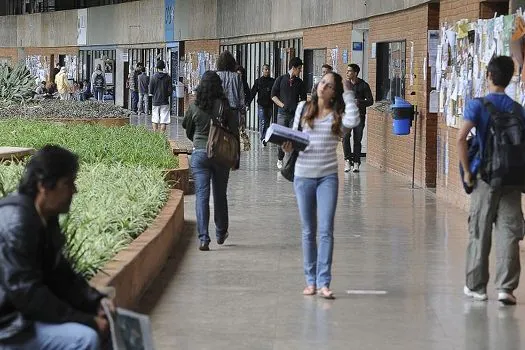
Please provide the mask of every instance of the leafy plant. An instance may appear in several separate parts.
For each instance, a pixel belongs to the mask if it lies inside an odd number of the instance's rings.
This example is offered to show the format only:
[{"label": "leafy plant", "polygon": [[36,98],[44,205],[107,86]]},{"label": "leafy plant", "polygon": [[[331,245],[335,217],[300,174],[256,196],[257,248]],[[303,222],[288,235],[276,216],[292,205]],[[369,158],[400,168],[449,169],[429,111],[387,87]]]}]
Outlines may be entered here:
[{"label": "leafy plant", "polygon": [[24,102],[32,98],[36,87],[36,83],[35,79],[27,68],[24,63],[18,63],[13,69],[6,64],[0,65],[0,101],[9,102]]},{"label": "leafy plant", "polygon": [[[61,217],[60,222],[66,236],[65,254],[72,263],[76,271],[88,278],[92,277],[108,261],[148,227],[158,214],[168,198],[168,187],[163,178],[162,171],[151,167],[135,166],[131,167],[118,163],[112,165],[102,164],[87,164],[83,163],[79,172],[77,182],[78,192],[73,201],[69,214]],[[9,192],[15,188],[22,174],[24,164],[0,164],[0,183],[4,183],[4,188]]]},{"label": "leafy plant", "polygon": [[38,149],[47,144],[56,144],[69,149],[80,156],[81,160],[90,164],[99,163],[111,164],[117,162],[130,165],[139,165],[165,169],[170,169],[178,167],[177,160],[172,154],[168,141],[161,134],[149,132],[145,127],[131,125],[120,127],[108,127],[93,125],[68,125],[59,123],[17,119],[0,120],[0,146],[29,147]]}]

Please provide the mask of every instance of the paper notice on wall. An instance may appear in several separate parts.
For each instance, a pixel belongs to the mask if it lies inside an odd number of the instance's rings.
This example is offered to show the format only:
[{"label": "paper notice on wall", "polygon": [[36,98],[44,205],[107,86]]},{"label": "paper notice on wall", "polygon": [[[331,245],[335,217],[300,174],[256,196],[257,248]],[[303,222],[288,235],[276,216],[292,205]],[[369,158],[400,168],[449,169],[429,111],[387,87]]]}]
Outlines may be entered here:
[{"label": "paper notice on wall", "polygon": [[409,71],[409,85],[412,86],[414,85],[414,69],[413,71],[414,65],[414,43],[412,42],[410,42],[410,52]]},{"label": "paper notice on wall", "polygon": [[428,33],[427,41],[428,49],[428,55],[429,59],[428,62],[430,66],[434,66],[436,64],[439,48],[439,30],[429,30]]},{"label": "paper notice on wall", "polygon": [[428,112],[431,113],[438,113],[439,109],[439,99],[440,95],[438,90],[433,90],[430,92],[429,99],[429,107]]},{"label": "paper notice on wall", "polygon": [[427,63],[427,59],[425,56],[423,64],[423,80],[426,81],[427,79],[427,70],[428,68]]}]

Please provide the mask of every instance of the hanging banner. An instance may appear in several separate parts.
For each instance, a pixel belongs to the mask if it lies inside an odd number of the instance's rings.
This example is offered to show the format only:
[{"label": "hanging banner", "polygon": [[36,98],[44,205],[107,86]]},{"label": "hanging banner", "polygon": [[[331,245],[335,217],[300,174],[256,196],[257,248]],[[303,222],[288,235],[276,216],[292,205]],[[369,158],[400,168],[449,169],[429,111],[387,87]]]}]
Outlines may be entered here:
[{"label": "hanging banner", "polygon": [[175,40],[174,31],[174,18],[175,4],[175,0],[164,0],[165,4],[165,21],[164,25],[165,29],[165,40],[166,42],[170,42]]},{"label": "hanging banner", "polygon": [[87,45],[87,22],[88,10],[86,9],[79,9],[77,13],[77,44],[78,46],[82,46]]}]

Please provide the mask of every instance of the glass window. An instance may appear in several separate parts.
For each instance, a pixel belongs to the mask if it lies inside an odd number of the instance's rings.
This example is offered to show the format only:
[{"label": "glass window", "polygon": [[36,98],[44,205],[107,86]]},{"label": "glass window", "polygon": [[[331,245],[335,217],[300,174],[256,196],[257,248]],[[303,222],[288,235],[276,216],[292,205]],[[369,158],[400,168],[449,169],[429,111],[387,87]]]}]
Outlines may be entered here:
[{"label": "glass window", "polygon": [[397,41],[391,42],[377,43],[376,52],[377,69],[376,74],[376,101],[386,100],[393,101],[395,96],[401,97],[405,98],[405,83],[406,61],[406,46],[405,41]]}]

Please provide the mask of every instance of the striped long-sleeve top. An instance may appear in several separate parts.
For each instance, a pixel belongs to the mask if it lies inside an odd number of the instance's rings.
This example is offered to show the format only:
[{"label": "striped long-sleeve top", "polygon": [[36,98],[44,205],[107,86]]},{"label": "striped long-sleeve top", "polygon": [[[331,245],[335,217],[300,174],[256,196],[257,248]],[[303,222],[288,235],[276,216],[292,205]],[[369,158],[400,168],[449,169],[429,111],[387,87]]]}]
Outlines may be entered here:
[{"label": "striped long-sleeve top", "polygon": [[[295,175],[301,177],[314,178],[318,178],[337,173],[338,169],[338,164],[336,152],[337,147],[340,141],[340,136],[332,133],[333,113],[330,113],[322,118],[314,118],[313,128],[310,128],[308,124],[302,122],[302,131],[309,134],[310,143],[304,151],[300,152],[295,165]],[[350,91],[343,94],[343,98],[345,102],[345,110],[342,119],[342,132],[357,126],[360,122],[358,109],[353,92]],[[305,102],[303,101],[298,106],[296,110],[293,128],[297,130]]]}]

